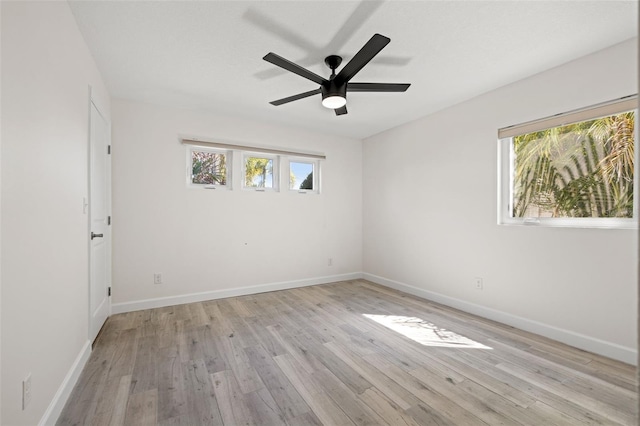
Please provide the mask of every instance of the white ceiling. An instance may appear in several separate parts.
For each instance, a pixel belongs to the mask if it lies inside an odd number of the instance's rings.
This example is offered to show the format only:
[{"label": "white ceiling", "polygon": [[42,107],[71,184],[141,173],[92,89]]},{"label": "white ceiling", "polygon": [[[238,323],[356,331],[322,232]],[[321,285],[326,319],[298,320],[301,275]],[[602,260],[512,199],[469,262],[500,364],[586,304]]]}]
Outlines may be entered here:
[{"label": "white ceiling", "polygon": [[[364,138],[491,90],[636,36],[638,14],[636,1],[361,1],[263,1],[70,1],[73,13],[113,97],[188,108],[204,109],[252,119],[280,123],[326,133],[358,138]],[[261,59],[267,52],[274,52],[327,78],[330,70],[322,63],[327,54],[343,55],[343,66],[375,33],[389,37],[392,41],[351,81],[412,83],[406,93],[350,93],[348,97],[348,115],[338,116],[322,106],[318,95],[277,107],[267,102],[317,88],[316,84],[299,76],[282,71]]]}]

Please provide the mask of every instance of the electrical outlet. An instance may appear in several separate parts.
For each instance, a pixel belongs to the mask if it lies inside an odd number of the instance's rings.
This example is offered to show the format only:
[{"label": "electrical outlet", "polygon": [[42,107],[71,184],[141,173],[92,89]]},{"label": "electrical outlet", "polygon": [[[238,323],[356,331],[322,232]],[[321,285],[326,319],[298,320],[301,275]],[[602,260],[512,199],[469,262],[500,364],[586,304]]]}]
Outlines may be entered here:
[{"label": "electrical outlet", "polygon": [[25,378],[22,383],[22,410],[25,410],[31,399],[32,392],[31,379],[31,373],[29,373]]},{"label": "electrical outlet", "polygon": [[154,284],[158,285],[163,283],[162,278],[162,274],[160,273],[155,273],[154,276]]},{"label": "electrical outlet", "polygon": [[333,262],[332,258],[328,258],[328,266],[332,266]]},{"label": "electrical outlet", "polygon": [[475,288],[479,290],[483,290],[483,279],[480,277],[476,277],[474,283],[475,281]]}]

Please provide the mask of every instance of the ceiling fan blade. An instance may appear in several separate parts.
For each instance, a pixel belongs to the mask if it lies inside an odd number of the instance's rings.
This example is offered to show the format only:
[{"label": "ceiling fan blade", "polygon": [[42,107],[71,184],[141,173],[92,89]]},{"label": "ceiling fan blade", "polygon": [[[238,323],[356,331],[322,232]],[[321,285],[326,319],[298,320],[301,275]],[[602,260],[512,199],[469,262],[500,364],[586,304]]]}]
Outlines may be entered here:
[{"label": "ceiling fan blade", "polygon": [[321,93],[321,89],[317,89],[310,91],[306,92],[295,95],[270,102],[270,104],[277,106],[290,102],[308,97],[317,94]]},{"label": "ceiling fan blade", "polygon": [[337,82],[342,83],[347,82],[353,77],[390,42],[390,39],[379,34],[375,34],[356,54],[342,69],[335,78]]},{"label": "ceiling fan blade", "polygon": [[346,106],[343,106],[334,110],[336,115],[339,116],[339,115],[343,115],[347,114],[347,110]]},{"label": "ceiling fan blade", "polygon": [[327,80],[322,77],[292,62],[276,54],[271,52],[263,57],[264,60],[280,67],[291,72],[292,72],[319,84],[322,84]]},{"label": "ceiling fan blade", "polygon": [[347,91],[350,92],[405,92],[409,88],[410,84],[388,83],[347,83]]}]

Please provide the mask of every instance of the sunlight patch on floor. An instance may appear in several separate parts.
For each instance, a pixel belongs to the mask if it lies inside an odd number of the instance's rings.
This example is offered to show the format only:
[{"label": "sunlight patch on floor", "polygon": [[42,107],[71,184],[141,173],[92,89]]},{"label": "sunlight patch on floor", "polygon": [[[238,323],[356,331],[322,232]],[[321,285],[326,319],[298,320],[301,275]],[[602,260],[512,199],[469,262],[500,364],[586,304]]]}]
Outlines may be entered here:
[{"label": "sunlight patch on floor", "polygon": [[391,315],[379,315],[363,314],[363,316],[372,320],[425,346],[461,348],[493,349],[489,347],[453,332],[439,327],[433,324],[416,317],[399,316]]}]

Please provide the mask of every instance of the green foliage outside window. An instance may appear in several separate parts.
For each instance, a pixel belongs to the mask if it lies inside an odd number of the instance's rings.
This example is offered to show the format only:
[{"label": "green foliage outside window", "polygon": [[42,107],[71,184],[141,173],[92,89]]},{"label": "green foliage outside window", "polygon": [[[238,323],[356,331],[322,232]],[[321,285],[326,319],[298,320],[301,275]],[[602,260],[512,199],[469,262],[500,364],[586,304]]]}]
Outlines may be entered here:
[{"label": "green foliage outside window", "polygon": [[313,190],[313,172],[310,172],[300,185],[299,189],[312,190]]},{"label": "green foliage outside window", "polygon": [[634,150],[634,111],[614,115],[513,137],[514,160],[513,217],[602,217],[633,218]]},{"label": "green foliage outside window", "polygon": [[247,157],[245,161],[245,186],[249,187],[266,188],[264,187],[271,188],[273,185],[273,159],[254,157]]},{"label": "green foliage outside window", "polygon": [[226,155],[219,153],[204,151],[194,151],[192,153],[192,184],[219,185],[225,185],[227,173],[226,166]]}]

